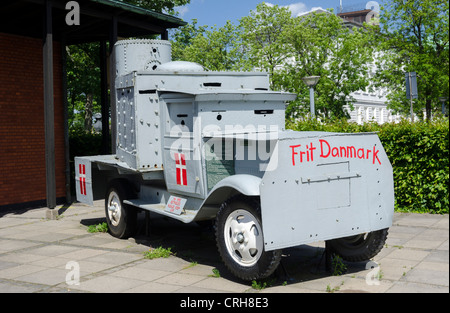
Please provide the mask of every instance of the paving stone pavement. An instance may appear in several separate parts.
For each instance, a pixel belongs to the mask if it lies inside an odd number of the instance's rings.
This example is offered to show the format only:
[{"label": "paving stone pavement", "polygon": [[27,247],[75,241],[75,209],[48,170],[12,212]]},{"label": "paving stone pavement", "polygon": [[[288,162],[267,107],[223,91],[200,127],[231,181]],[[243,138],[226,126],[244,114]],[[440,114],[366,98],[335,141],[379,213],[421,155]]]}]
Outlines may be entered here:
[{"label": "paving stone pavement", "polygon": [[[144,218],[140,215],[140,231],[133,239],[119,240],[106,233],[88,233],[88,226],[105,222],[103,202],[99,201],[92,207],[76,203],[68,207],[58,207],[58,217],[55,221],[46,219],[46,208],[21,211],[0,211],[0,293],[59,293],[72,292],[107,293],[259,293],[449,293],[449,215],[409,214],[396,213],[385,247],[372,261],[361,263],[345,263],[347,271],[336,277],[325,270],[324,257],[324,242],[285,249],[280,267],[272,279],[254,284],[240,281],[228,273],[221,261],[216,248],[213,232],[197,225],[185,224],[151,215],[149,235],[145,235]],[[144,253],[156,247],[170,248],[173,253],[169,258],[145,259]]]}]

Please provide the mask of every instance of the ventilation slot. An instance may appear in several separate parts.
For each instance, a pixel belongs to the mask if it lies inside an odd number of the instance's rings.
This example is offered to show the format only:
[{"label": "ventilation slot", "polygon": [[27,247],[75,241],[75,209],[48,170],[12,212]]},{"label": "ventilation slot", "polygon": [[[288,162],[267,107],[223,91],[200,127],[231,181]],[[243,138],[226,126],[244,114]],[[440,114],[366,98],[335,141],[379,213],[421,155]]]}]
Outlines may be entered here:
[{"label": "ventilation slot", "polygon": [[153,90],[139,90],[139,94],[156,94],[156,89],[151,89]]},{"label": "ventilation slot", "polygon": [[264,115],[267,114],[273,114],[274,110],[255,110],[254,113],[259,115],[264,114]]},{"label": "ventilation slot", "polygon": [[203,83],[203,86],[206,87],[221,87],[222,85],[222,83],[216,82],[210,82],[206,83]]}]

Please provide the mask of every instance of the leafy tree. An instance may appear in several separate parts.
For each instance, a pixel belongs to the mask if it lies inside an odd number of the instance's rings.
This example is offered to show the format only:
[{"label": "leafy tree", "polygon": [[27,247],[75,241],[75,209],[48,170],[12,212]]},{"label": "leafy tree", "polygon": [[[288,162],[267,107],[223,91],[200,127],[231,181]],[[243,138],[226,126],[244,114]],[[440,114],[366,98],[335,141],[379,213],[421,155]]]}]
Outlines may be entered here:
[{"label": "leafy tree", "polygon": [[69,111],[69,126],[81,128],[88,132],[92,130],[92,121],[93,113],[101,111],[100,104],[100,89],[99,46],[98,42],[85,44],[74,45],[66,47],[67,57],[67,83]]},{"label": "leafy tree", "polygon": [[170,14],[176,14],[176,12],[175,8],[178,6],[182,6],[190,3],[190,0],[119,0],[121,1],[158,12],[166,12]]},{"label": "leafy tree", "polygon": [[271,80],[271,89],[281,89],[279,68],[285,65],[289,55],[282,33],[290,30],[293,23],[290,12],[286,7],[272,6],[262,3],[256,7],[256,10],[251,11],[249,16],[243,17],[240,21],[242,49],[245,56],[242,63],[242,67],[247,70],[258,69],[269,73]]},{"label": "leafy tree", "polygon": [[208,70],[215,71],[233,70],[240,66],[242,55],[239,48],[241,45],[237,41],[239,40],[237,27],[229,21],[222,27],[218,28],[216,25],[212,26],[197,26],[197,21],[195,18],[190,25],[188,24],[175,30],[172,36],[172,59],[199,63]]},{"label": "leafy tree", "polygon": [[445,0],[423,0],[419,1],[407,0],[391,0],[387,6],[382,7],[381,18],[381,29],[373,31],[374,39],[381,50],[376,79],[378,86],[388,87],[389,93],[389,107],[403,113],[409,112],[410,102],[406,99],[405,82],[405,72],[416,72],[420,77],[418,81],[419,99],[415,100],[414,111],[420,116],[425,108],[427,119],[431,118],[433,112],[440,111],[441,105],[439,98],[443,96],[448,97],[449,91],[449,2]]},{"label": "leafy tree", "polygon": [[218,71],[231,70],[239,67],[240,57],[237,41],[238,39],[236,27],[228,20],[227,23],[222,27],[218,28],[214,26],[204,30],[193,37],[189,45],[185,46],[182,56],[183,59],[201,64],[207,69],[213,71]]},{"label": "leafy tree", "polygon": [[350,29],[345,26],[340,18],[331,13],[319,13],[293,18],[287,8],[261,3],[250,15],[242,18],[236,28],[229,22],[222,28],[197,27],[196,21],[179,30],[174,37],[173,47],[177,59],[196,62],[211,70],[261,70],[270,74],[271,89],[289,91],[299,94],[298,100],[290,104],[287,117],[295,117],[309,111],[309,89],[302,81],[302,77],[316,75],[322,77],[316,89],[317,99],[317,111],[327,118],[348,116],[344,107],[348,104],[353,110],[351,93],[370,88],[370,72],[373,53],[366,35],[362,29]]},{"label": "leafy tree", "polygon": [[298,94],[300,98],[295,102],[290,104],[287,114],[293,117],[309,108],[309,89],[302,81],[302,77],[313,76],[321,76],[320,80],[315,89],[316,97],[316,113],[322,114],[322,118],[337,118],[348,117],[348,112],[343,108],[348,104],[352,110],[354,99],[351,94],[359,90],[367,90],[370,86],[370,73],[372,61],[372,49],[364,29],[358,28],[350,29],[343,23],[342,19],[331,13],[323,12],[317,13],[313,13],[295,18],[292,27],[284,31],[282,37],[285,44],[285,53],[293,58],[285,64],[283,85],[285,89]]},{"label": "leafy tree", "polygon": [[180,60],[187,61],[185,54],[185,49],[192,44],[193,39],[200,35],[204,34],[208,27],[209,26],[197,26],[197,19],[193,19],[192,22],[171,31],[172,33],[171,37],[172,51],[172,59],[175,61]]}]

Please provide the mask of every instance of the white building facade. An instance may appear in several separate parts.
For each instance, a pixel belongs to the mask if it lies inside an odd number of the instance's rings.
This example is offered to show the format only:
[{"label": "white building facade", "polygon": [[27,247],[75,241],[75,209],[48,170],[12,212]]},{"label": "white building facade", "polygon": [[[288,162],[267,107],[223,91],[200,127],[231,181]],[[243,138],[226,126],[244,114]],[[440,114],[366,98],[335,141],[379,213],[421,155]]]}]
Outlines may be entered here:
[{"label": "white building facade", "polygon": [[[387,122],[396,122],[400,121],[401,117],[399,114],[395,114],[387,108],[387,100],[386,96],[387,90],[379,89],[375,89],[375,91],[371,92],[367,90],[355,92],[351,95],[355,100],[354,105],[353,103],[354,110],[350,110],[349,106],[346,107],[350,115],[350,121],[360,124],[367,122],[375,122],[379,124],[383,124]],[[345,24],[349,27],[362,27],[364,22],[372,22],[374,18],[378,18],[377,14],[379,14],[379,7],[377,8],[378,12],[373,13],[374,7],[368,7],[369,4],[375,1],[370,1],[363,7],[359,7],[357,6],[347,10],[343,9],[342,4],[340,6],[338,15],[343,19]],[[369,75],[373,77],[377,68],[373,64],[372,69]]]},{"label": "white building facade", "polygon": [[351,95],[357,101],[353,104],[354,110],[350,110],[350,106],[346,106],[350,116],[350,121],[360,124],[367,122],[375,122],[379,124],[383,124],[387,122],[397,122],[401,120],[401,116],[397,114],[393,114],[391,110],[387,109],[386,100],[384,95],[379,95],[375,93],[361,92],[356,92]]}]

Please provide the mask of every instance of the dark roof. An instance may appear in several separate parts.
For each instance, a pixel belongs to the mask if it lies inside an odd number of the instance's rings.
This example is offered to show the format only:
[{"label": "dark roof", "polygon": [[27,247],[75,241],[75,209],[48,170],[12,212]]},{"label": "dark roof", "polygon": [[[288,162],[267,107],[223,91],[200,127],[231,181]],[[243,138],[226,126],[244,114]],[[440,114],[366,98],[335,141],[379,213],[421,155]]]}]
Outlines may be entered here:
[{"label": "dark roof", "polygon": [[[54,39],[59,40],[64,36],[68,44],[73,43],[89,42],[109,39],[111,26],[113,18],[117,18],[117,26],[118,38],[138,37],[164,33],[167,29],[179,27],[187,23],[178,18],[170,15],[156,12],[115,0],[77,0],[80,6],[80,25],[67,26],[65,19],[69,11],[65,8],[68,0],[52,0],[53,28]],[[0,32],[15,34],[38,38],[43,38],[43,32],[45,0],[15,0],[13,1],[1,1],[0,8],[2,15],[0,22]]]},{"label": "dark roof", "polygon": [[344,17],[349,17],[364,16],[364,17],[368,15],[373,10],[367,9],[365,10],[354,11],[348,12],[338,13],[337,16]]}]

